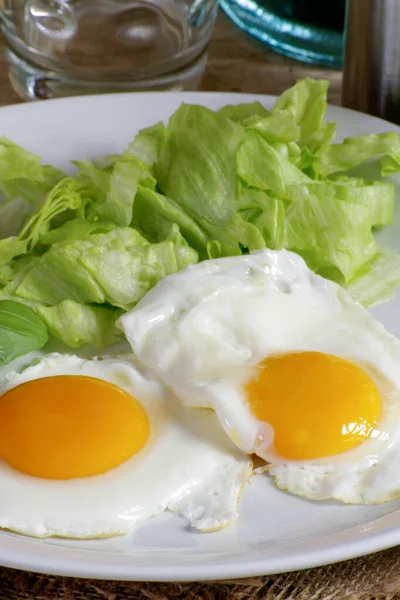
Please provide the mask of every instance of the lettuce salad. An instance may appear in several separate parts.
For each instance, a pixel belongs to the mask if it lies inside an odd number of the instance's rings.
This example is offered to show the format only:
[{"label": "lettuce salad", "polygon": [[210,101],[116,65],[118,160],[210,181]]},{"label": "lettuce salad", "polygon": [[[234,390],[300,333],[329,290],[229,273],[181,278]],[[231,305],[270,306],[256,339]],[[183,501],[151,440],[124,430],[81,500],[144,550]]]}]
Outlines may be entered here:
[{"label": "lettuce salad", "polygon": [[164,126],[162,122],[141,131],[122,154],[74,162],[78,172],[71,178],[52,166],[42,165],[40,158],[3,137],[0,141],[0,185],[4,198],[0,208],[0,300],[16,301],[29,307],[54,336],[73,348],[90,343],[99,348],[112,344],[119,334],[114,322],[120,314],[134,306],[160,279],[204,259],[244,254],[261,248],[279,249],[286,248],[301,255],[312,270],[348,288],[355,298],[366,306],[390,297],[400,280],[400,256],[377,246],[373,230],[389,225],[393,217],[394,189],[391,183],[352,177],[346,172],[367,160],[378,159],[383,177],[400,171],[400,137],[394,132],[349,137],[341,144],[333,144],[337,124],[325,121],[328,81],[304,79],[281,95],[270,112],[258,102],[223,107],[218,113],[198,105],[183,104]]}]

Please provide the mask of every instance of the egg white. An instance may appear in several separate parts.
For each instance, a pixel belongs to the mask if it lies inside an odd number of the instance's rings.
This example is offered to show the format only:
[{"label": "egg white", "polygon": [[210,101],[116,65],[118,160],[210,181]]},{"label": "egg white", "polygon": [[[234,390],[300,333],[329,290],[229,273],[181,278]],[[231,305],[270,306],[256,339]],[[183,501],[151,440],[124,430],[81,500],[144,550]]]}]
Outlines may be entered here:
[{"label": "egg white", "polygon": [[252,462],[227,439],[212,411],[199,410],[192,412],[185,410],[173,395],[160,383],[148,377],[136,367],[131,356],[108,357],[86,360],[73,355],[51,354],[20,372],[8,372],[0,387],[0,394],[17,385],[39,378],[57,375],[83,375],[108,381],[126,390],[142,404],[148,414],[151,430],[149,441],[140,452],[116,468],[101,475],[67,480],[48,480],[25,475],[0,460],[0,527],[28,535],[42,537],[54,535],[75,538],[106,537],[125,533],[148,518],[166,510],[183,515],[194,528],[204,531],[222,528],[237,519],[237,507],[242,487],[252,473]]},{"label": "egg white", "polygon": [[[377,322],[338,285],[313,273],[299,256],[291,252],[266,250],[244,256],[205,261],[163,280],[141,300],[138,306],[120,319],[120,324],[137,357],[171,388],[187,407],[212,406],[229,437],[245,452],[257,454],[272,464],[269,472],[274,478],[277,486],[290,492],[312,499],[334,498],[349,503],[379,503],[400,497],[400,342]],[[382,417],[372,437],[358,447],[338,455],[312,460],[290,461],[278,455],[273,446],[273,429],[266,423],[258,421],[250,412],[243,389],[257,364],[268,356],[296,351],[315,351],[335,355],[361,366],[377,384],[382,400]]]}]

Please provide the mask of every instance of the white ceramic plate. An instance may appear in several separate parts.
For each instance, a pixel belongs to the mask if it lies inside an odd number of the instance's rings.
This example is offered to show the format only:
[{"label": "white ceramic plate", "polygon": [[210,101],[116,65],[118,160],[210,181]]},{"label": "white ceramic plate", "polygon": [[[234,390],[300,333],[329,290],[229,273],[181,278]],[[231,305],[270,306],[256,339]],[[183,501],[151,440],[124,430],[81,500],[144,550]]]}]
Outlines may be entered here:
[{"label": "white ceramic plate", "polygon": [[[358,556],[400,544],[400,500],[379,506],[347,506],[332,502],[313,503],[293,497],[275,489],[267,476],[257,478],[244,490],[238,523],[220,532],[204,534],[188,530],[185,520],[174,515],[164,514],[149,521],[133,535],[97,541],[37,540],[4,532],[0,532],[0,565],[48,573],[93,578],[166,581],[222,579],[275,573],[321,565]],[[6,135],[27,148],[40,154],[44,160],[68,170],[68,160],[121,151],[131,140],[138,129],[166,118],[183,102],[198,103],[215,109],[227,103],[236,103],[258,99],[269,106],[274,98],[229,94],[189,93],[154,93],[129,95],[108,95],[57,100],[2,108],[0,112],[0,135]],[[344,109],[330,106],[327,117],[338,122],[338,139],[351,135],[400,129],[386,122]],[[390,330],[400,337],[400,292],[397,298],[373,308],[372,313]],[[395,223],[381,234],[381,242],[400,251],[400,210],[398,210]],[[400,179],[396,195],[400,199]]]}]

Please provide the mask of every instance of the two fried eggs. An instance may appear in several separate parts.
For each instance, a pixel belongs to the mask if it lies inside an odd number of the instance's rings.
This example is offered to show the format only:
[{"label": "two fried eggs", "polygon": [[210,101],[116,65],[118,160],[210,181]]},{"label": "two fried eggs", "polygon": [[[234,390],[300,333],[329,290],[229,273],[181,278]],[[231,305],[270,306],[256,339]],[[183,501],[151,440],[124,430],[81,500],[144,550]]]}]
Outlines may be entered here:
[{"label": "two fried eggs", "polygon": [[400,372],[400,344],[340,287],[312,273],[300,257],[288,251],[263,251],[244,256],[202,262],[162,281],[119,321],[135,357],[128,355],[91,360],[58,354],[48,355],[21,372],[9,372],[0,390],[0,526],[35,536],[102,537],[124,533],[151,516],[167,510],[184,515],[193,526],[203,531],[216,530],[235,521],[241,490],[252,474],[251,454],[256,454],[269,464],[269,472],[278,487],[312,500],[332,498],[348,503],[378,503],[400,497]]}]

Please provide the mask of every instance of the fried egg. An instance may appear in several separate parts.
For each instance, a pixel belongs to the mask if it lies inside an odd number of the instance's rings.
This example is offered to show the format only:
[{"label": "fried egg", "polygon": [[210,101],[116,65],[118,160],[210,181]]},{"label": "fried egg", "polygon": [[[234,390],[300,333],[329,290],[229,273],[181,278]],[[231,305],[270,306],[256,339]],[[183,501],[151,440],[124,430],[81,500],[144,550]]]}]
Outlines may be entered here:
[{"label": "fried egg", "polygon": [[202,262],[163,280],[131,311],[119,320],[137,358],[167,384],[187,407],[211,407],[228,435],[239,448],[248,453],[255,453],[270,464],[269,472],[278,487],[310,499],[336,499],[349,503],[379,503],[400,497],[400,342],[379,324],[338,285],[313,273],[300,256],[290,252],[265,250],[248,255]]},{"label": "fried egg", "polygon": [[181,514],[197,529],[207,531],[222,528],[235,520],[241,489],[252,473],[252,461],[226,438],[213,412],[205,410],[187,411],[164,386],[137,368],[129,355],[86,360],[73,355],[51,354],[20,372],[9,372],[0,388],[0,527],[33,536],[58,536],[78,538],[106,537],[125,533],[144,520],[165,510]]}]

